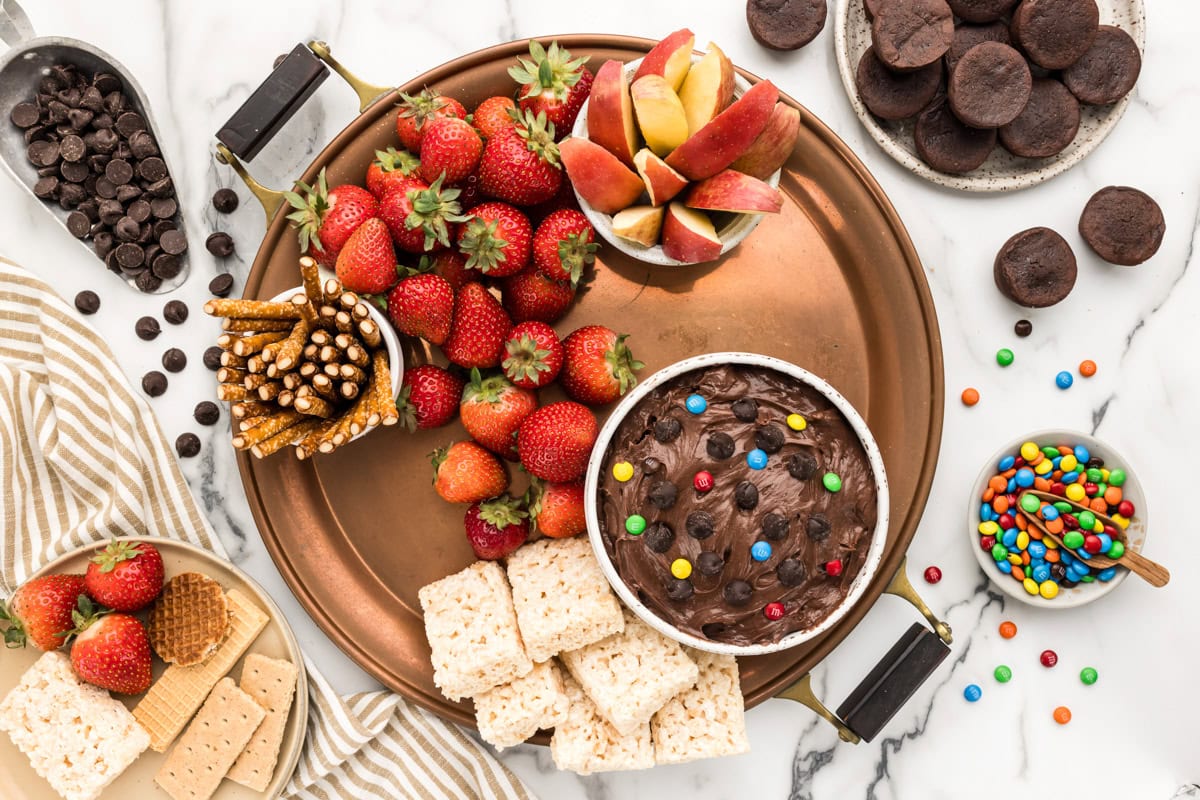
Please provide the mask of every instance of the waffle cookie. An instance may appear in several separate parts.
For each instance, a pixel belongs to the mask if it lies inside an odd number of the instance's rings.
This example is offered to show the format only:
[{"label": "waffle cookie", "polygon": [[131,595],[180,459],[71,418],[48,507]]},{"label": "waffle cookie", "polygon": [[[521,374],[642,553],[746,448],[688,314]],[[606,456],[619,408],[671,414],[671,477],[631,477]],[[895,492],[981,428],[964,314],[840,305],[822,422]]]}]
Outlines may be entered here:
[{"label": "waffle cookie", "polygon": [[188,572],[177,575],[167,582],[162,593],[152,608],[148,619],[147,630],[152,648],[163,661],[181,666],[190,666],[202,662],[215,651],[230,631],[230,610],[224,591],[217,582],[200,573]]}]

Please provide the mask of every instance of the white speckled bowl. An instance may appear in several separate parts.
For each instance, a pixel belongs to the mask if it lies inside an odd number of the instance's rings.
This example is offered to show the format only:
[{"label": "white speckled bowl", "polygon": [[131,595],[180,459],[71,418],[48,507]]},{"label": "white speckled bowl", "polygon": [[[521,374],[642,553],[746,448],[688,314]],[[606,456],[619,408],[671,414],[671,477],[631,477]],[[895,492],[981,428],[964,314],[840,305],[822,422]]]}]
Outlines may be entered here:
[{"label": "white speckled bowl", "polygon": [[[725,352],[706,354],[685,359],[664,368],[643,381],[627,394],[609,416],[600,432],[588,464],[585,487],[587,529],[595,554],[608,581],[623,603],[648,625],[669,638],[696,649],[736,656],[760,655],[785,650],[817,637],[834,626],[860,599],[877,571],[883,555],[888,534],[890,501],[887,478],[881,453],[865,421],[850,403],[826,381],[795,365],[780,359],[751,353]],[[725,364],[736,364],[761,367],[781,372],[818,390],[843,414],[859,437],[871,466],[877,489],[877,521],[863,567],[856,576],[842,602],[829,616],[810,629],[795,632],[772,644],[742,646],[713,642],[681,631],[646,607],[620,576],[610,559],[601,537],[598,511],[596,501],[604,458],[610,442],[624,418],[644,397],[657,387],[686,372]]]},{"label": "white speckled bowl", "polygon": [[[660,245],[645,247],[615,235],[612,230],[612,216],[596,210],[576,191],[576,196],[582,211],[602,238],[609,244],[621,252],[641,261],[661,266],[691,266],[689,262],[681,262],[667,256]],[[764,214],[730,214],[734,218],[716,232],[722,243],[721,255],[728,253],[745,239],[762,220]],[[588,102],[584,101],[572,130],[572,136],[588,138],[587,120]],[[735,74],[734,98],[740,97],[750,88],[750,84],[739,74]],[[625,74],[630,78],[643,59],[636,59],[625,64]],[[774,188],[778,188],[782,170],[778,170],[765,181]],[[692,64],[697,63],[703,56],[693,53]]]},{"label": "white speckled bowl", "polygon": [[[927,165],[917,154],[912,135],[914,119],[892,122],[879,119],[869,112],[859,98],[854,76],[860,59],[871,43],[870,24],[866,19],[862,0],[838,0],[834,30],[836,58],[844,87],[852,107],[869,134],[892,158],[917,175],[941,186],[971,192],[999,192],[1020,190],[1044,182],[1064,172],[1080,162],[1100,144],[1118,122],[1130,102],[1133,92],[1111,106],[1081,106],[1080,128],[1074,141],[1058,155],[1044,159],[1030,159],[1014,156],[998,145],[985,163],[977,169],[962,175],[939,172]],[[1131,35],[1141,51],[1145,52],[1145,11],[1142,0],[1097,0],[1101,24],[1119,26]]]},{"label": "white speckled bowl", "polygon": [[1004,456],[1017,453],[1024,442],[1032,441],[1041,446],[1049,445],[1060,446],[1083,444],[1091,454],[1104,458],[1106,467],[1116,464],[1126,472],[1126,480],[1122,488],[1123,496],[1134,503],[1136,513],[1126,532],[1130,548],[1139,552],[1144,548],[1148,525],[1148,512],[1144,491],[1132,465],[1110,446],[1092,435],[1065,429],[1048,429],[1014,438],[996,451],[984,464],[972,487],[967,506],[967,529],[971,549],[984,572],[996,587],[1008,595],[1026,604],[1049,609],[1070,609],[1090,603],[1110,593],[1128,577],[1129,571],[1121,566],[1111,581],[1077,585],[1069,589],[1062,589],[1053,600],[1029,594],[1017,580],[998,570],[990,554],[983,551],[979,545],[979,516],[982,494],[990,477],[997,473],[997,465]]}]

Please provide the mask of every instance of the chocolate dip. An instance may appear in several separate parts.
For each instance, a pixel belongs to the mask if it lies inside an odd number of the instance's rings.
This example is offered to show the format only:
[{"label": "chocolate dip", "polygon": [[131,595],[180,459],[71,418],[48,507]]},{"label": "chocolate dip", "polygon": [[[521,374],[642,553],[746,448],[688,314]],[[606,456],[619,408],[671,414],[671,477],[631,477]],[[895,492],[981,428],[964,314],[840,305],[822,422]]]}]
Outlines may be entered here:
[{"label": "chocolate dip", "polygon": [[[815,627],[840,605],[864,563],[877,519],[877,491],[868,457],[855,431],[838,409],[817,390],[783,373],[756,366],[725,365],[686,372],[647,394],[621,422],[605,454],[598,495],[600,532],[609,556],[622,579],[651,611],[682,631],[702,639],[739,646],[775,643],[790,633]],[[712,534],[693,524],[701,539],[689,533],[688,517],[705,511],[712,520]],[[684,582],[671,575],[671,563],[682,557],[692,564],[692,574]],[[625,460],[634,466],[634,478],[621,483],[613,477],[613,465]],[[715,486],[704,494],[694,488],[693,477],[701,470],[711,472]],[[769,452],[765,469],[749,467],[746,454],[757,447]],[[626,531],[626,518],[635,514],[645,518],[646,532],[635,536]],[[701,414],[689,413],[684,403],[690,394],[702,395],[708,406]],[[762,562],[752,559],[751,546],[762,540],[771,544],[771,556]],[[842,490],[830,493],[821,482],[826,471],[841,476]],[[782,619],[768,620],[763,608],[771,602],[784,604]],[[789,414],[801,414],[808,423],[803,431],[792,430],[785,422]],[[679,422],[678,436],[666,442],[675,425],[654,425],[668,417]],[[752,492],[738,486],[748,481],[757,489],[757,504],[749,508]],[[842,572],[831,576],[824,565],[838,559]],[[734,442],[733,455],[723,459],[729,441],[716,434],[726,434]],[[717,556],[725,562],[718,572],[712,565]],[[750,586],[749,598],[739,604],[746,585]]]}]

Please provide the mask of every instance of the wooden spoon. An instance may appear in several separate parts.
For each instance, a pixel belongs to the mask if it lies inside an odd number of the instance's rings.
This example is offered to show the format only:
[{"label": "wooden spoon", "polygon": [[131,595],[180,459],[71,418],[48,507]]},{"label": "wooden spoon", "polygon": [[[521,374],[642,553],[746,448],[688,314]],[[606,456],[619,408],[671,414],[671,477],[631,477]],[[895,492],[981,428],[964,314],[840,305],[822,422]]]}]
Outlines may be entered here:
[{"label": "wooden spoon", "polygon": [[[1020,496],[1028,494],[1050,503],[1066,502],[1077,512],[1087,510],[1103,523],[1111,526],[1117,533],[1117,537],[1125,547],[1124,553],[1118,560],[1099,554],[1089,554],[1089,558],[1080,560],[1088,566],[1102,569],[1119,564],[1125,567],[1155,587],[1165,586],[1169,581],[1170,575],[1167,569],[1130,548],[1125,530],[1107,515],[1058,495],[1035,490],[1024,490]],[[1063,543],[1061,537],[1047,530],[1043,520],[1035,513],[1026,512],[1022,507],[1018,496],[1017,508],[1023,516],[1048,538],[1064,549],[1069,549]],[[1073,553],[1078,554],[1077,548]]]}]

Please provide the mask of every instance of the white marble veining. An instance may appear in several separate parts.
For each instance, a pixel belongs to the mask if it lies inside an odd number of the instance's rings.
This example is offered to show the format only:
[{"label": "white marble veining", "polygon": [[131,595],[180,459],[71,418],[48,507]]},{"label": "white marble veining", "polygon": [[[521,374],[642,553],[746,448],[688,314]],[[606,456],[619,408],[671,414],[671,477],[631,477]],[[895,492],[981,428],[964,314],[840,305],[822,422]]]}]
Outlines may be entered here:
[{"label": "white marble veining", "polygon": [[[214,190],[235,180],[211,159],[212,134],[268,72],[272,59],[299,41],[323,37],[352,69],[376,83],[398,83],[462,53],[512,38],[582,31],[659,36],[687,24],[702,43],[715,38],[736,63],[771,79],[831,126],[859,154],[895,203],[923,259],[939,314],[945,355],[947,398],[941,461],[928,507],[910,555],[914,579],[927,564],[940,564],[946,579],[922,593],[956,630],[953,654],[874,743],[854,746],[838,743],[832,729],[801,706],[774,699],[748,713],[752,753],[729,759],[591,779],[556,772],[544,748],[518,747],[502,757],[544,798],[737,797],[910,799],[1031,797],[1188,798],[1200,796],[1195,666],[1200,660],[1200,575],[1192,496],[1200,425],[1197,415],[1200,276],[1193,263],[1200,209],[1200,81],[1193,66],[1198,7],[1190,2],[1149,2],[1147,56],[1133,103],[1112,136],[1083,164],[1046,185],[1007,196],[969,196],[937,188],[910,175],[879,150],[856,121],[837,77],[829,28],[802,52],[779,54],[760,49],[745,28],[743,2],[729,1],[576,3],[528,0],[437,2],[127,0],[117,5],[67,0],[24,0],[37,31],[84,38],[111,52],[138,76],[153,107],[193,233],[192,278],[176,295],[190,304],[194,316],[148,345],[133,337],[133,319],[160,312],[165,297],[140,297],[109,275],[11,183],[0,183],[0,252],[38,271],[68,299],[82,288],[97,288],[105,305],[91,321],[108,338],[135,384],[169,346],[182,347],[193,361],[153,405],[169,438],[198,428],[206,444],[201,457],[183,463],[185,473],[223,541],[284,607],[304,647],[340,690],[372,688],[373,682],[335,649],[296,604],[260,543],[242,493],[224,425],[202,430],[190,419],[194,401],[211,393],[211,377],[198,360],[213,330],[198,310],[218,264],[201,248],[205,232],[228,229],[243,250],[225,264],[242,282],[263,230],[263,216],[239,184],[243,207],[230,217],[215,214],[207,202]],[[1040,612],[1006,601],[977,569],[960,526],[965,495],[982,459],[1011,434],[1059,424],[1097,432],[1136,464],[1154,509],[1149,553],[1173,570],[1170,587],[1156,591],[1132,578],[1104,601],[1069,613]],[[1030,314],[1035,334],[1020,341],[1010,331],[1022,313],[992,288],[991,258],[1008,235],[1035,224],[1057,228],[1071,243],[1081,261],[1077,288],[1060,306]],[[1161,202],[1168,226],[1163,246],[1153,261],[1133,269],[1106,266],[1092,255],[1075,232],[1079,210],[1093,190],[1113,183],[1136,185]],[[352,94],[333,78],[253,166],[267,184],[285,185],[356,112]],[[832,706],[842,698],[915,615],[888,596],[817,671],[813,683]],[[1054,386],[1054,374],[1094,358],[1100,372],[1063,393]],[[966,385],[978,386],[984,400],[970,410],[956,396]],[[994,365],[994,351],[1012,346],[1018,361],[1005,371]],[[1060,703],[1072,707],[1075,721],[1061,728],[1049,716]],[[1001,640],[995,628],[1006,617],[1021,626],[1016,640]],[[1046,646],[1058,651],[1061,666],[1045,671],[1036,659]],[[1084,688],[1076,674],[1089,663],[1102,674],[1098,685]],[[960,692],[971,681],[984,687],[983,701],[968,706]],[[1001,662],[1013,667],[1012,683],[995,684],[990,671]]]}]

